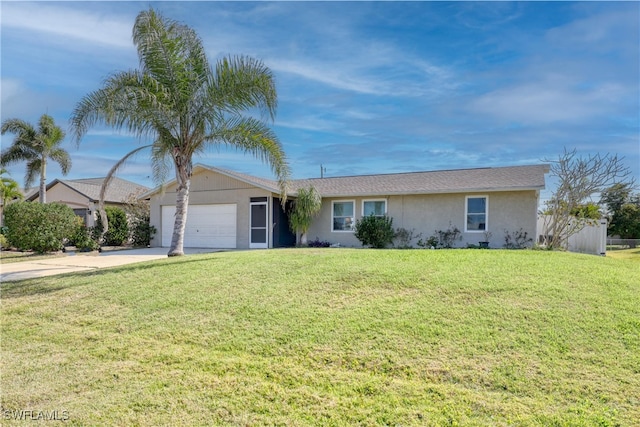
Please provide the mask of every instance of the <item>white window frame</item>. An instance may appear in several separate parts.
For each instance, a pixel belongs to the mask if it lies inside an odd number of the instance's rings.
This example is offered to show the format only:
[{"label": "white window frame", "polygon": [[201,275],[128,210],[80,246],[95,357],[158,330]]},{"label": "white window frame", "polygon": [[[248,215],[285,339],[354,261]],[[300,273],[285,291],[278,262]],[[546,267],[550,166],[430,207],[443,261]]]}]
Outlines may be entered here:
[{"label": "white window frame", "polygon": [[[364,212],[365,210],[364,206],[366,202],[384,202],[384,212],[383,216],[387,214],[387,200],[385,199],[364,199],[362,200],[361,209],[361,216],[364,217],[366,216]],[[377,215],[375,216],[379,216],[381,215]]]},{"label": "white window frame", "polygon": [[[483,233],[489,230],[489,195],[470,195],[465,197],[465,207],[464,224],[465,232],[472,233]],[[485,219],[485,226],[484,230],[470,230],[466,227],[468,227],[468,214],[469,216],[468,207],[468,200],[476,198],[485,198],[485,213],[484,211]],[[473,212],[470,214],[480,214],[480,212]]]},{"label": "white window frame", "polygon": [[[354,229],[356,218],[356,213],[355,211],[356,207],[355,200],[332,200],[331,207],[331,221],[330,226],[331,232],[338,233],[354,233]],[[337,203],[351,203],[353,208],[352,225],[352,230],[333,230],[334,220],[334,205]]]}]

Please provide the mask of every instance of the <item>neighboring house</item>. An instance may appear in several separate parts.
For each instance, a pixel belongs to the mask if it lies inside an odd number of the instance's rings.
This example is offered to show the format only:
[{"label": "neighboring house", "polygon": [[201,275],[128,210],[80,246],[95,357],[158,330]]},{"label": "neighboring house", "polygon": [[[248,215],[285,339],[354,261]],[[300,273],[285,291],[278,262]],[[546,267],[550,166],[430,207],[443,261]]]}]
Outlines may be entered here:
[{"label": "neighboring house", "polygon": [[[394,228],[403,228],[421,233],[425,239],[439,230],[457,227],[462,231],[463,240],[457,243],[459,247],[485,240],[484,231],[492,232],[491,247],[501,247],[504,241],[505,230],[512,233],[521,229],[533,237],[537,235],[536,228],[539,193],[545,186],[544,175],[550,170],[548,165],[521,166],[371,175],[291,180],[289,199],[295,199],[296,190],[311,185],[322,195],[322,209],[307,233],[310,240],[319,239],[343,246],[361,247],[360,242],[354,237],[353,226],[358,219],[370,214],[381,215],[386,214],[393,218]],[[295,236],[290,232],[286,211],[282,209],[277,182],[231,171],[198,164],[194,168],[191,184],[184,247],[237,248],[269,248],[295,245]],[[176,184],[172,181],[162,188],[157,188],[142,196],[151,200],[151,223],[158,231],[151,245],[168,247],[171,242],[175,214]]]},{"label": "neighboring house", "polygon": [[[65,180],[55,179],[46,186],[46,194],[47,203],[56,202],[65,204],[73,209],[75,214],[83,218],[88,227],[94,226],[96,222],[99,197],[101,188],[105,178],[89,178],[87,179]],[[105,196],[105,206],[122,206],[129,197],[136,196],[149,191],[149,188],[129,181],[114,177],[107,189]],[[24,199],[28,201],[39,201],[39,190],[37,189],[28,194]]]}]

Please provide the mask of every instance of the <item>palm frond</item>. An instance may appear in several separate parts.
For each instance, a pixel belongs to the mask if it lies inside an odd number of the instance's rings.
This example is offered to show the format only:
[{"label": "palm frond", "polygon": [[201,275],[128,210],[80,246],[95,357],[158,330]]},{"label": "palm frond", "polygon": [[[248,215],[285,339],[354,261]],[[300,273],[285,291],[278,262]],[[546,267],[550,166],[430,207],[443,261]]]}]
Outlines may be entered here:
[{"label": "palm frond", "polygon": [[165,182],[171,168],[169,161],[171,157],[171,145],[162,145],[160,141],[156,141],[152,148],[151,158],[153,179],[155,184],[159,185]]},{"label": "palm frond", "polygon": [[42,159],[38,158],[27,162],[27,165],[25,175],[25,188],[30,188],[40,174],[42,165]]},{"label": "palm frond", "polygon": [[226,121],[226,122],[220,125],[218,129],[207,137],[207,141],[214,144],[224,144],[244,152],[252,155],[263,162],[269,164],[279,183],[282,197],[285,201],[288,190],[288,181],[290,174],[290,169],[281,145],[276,135],[267,125],[260,121],[253,118],[237,117]]},{"label": "palm frond", "polygon": [[100,190],[98,202],[98,209],[102,224],[103,224],[102,237],[108,232],[108,223],[107,216],[104,205],[104,201],[107,189],[116,173],[119,169],[125,165],[128,160],[143,150],[151,147],[151,145],[144,145],[146,146],[139,147],[129,152],[115,164],[112,167],[107,174],[104,180]]},{"label": "palm frond", "polygon": [[215,102],[216,107],[235,113],[257,107],[264,115],[268,115],[273,121],[277,106],[277,95],[274,76],[270,70],[262,61],[247,56],[231,56],[220,59],[216,66],[214,83],[211,85],[209,97]]},{"label": "palm frond", "polygon": [[70,170],[72,165],[72,161],[70,156],[68,152],[63,149],[58,147],[49,153],[49,158],[57,163],[60,167],[63,175],[67,175]]}]

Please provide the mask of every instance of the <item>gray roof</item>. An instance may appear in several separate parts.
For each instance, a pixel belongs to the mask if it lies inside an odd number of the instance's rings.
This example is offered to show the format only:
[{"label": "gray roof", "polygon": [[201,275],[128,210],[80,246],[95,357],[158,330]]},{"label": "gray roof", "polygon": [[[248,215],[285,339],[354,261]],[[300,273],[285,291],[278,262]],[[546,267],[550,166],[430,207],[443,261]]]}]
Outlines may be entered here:
[{"label": "gray roof", "polygon": [[[149,190],[148,187],[115,177],[111,181],[107,189],[105,196],[105,202],[110,203],[122,203],[132,194],[138,195]],[[90,201],[97,202],[99,198],[101,187],[105,179],[103,176],[102,178],[93,178],[70,180],[66,180],[56,179],[47,185],[47,190],[57,184],[64,185],[88,198]],[[39,196],[39,191],[37,188],[34,193],[30,195],[29,200],[36,200]]]},{"label": "gray roof", "polygon": [[549,171],[549,165],[537,165],[432,171],[388,174],[364,175],[341,177],[295,180],[290,183],[293,191],[303,187],[313,186],[324,197],[426,194],[495,191],[507,191],[537,189],[544,189],[545,185],[544,174]]},{"label": "gray roof", "polygon": [[[431,171],[388,174],[363,175],[289,180],[289,194],[295,196],[298,189],[312,186],[324,197],[345,197],[452,193],[496,191],[540,190],[545,188],[544,174],[549,172],[549,165],[545,164],[534,165]],[[201,168],[217,172],[275,193],[280,193],[277,181],[253,176],[225,169],[198,164],[194,169]],[[159,188],[146,193],[147,197],[159,190]]]}]

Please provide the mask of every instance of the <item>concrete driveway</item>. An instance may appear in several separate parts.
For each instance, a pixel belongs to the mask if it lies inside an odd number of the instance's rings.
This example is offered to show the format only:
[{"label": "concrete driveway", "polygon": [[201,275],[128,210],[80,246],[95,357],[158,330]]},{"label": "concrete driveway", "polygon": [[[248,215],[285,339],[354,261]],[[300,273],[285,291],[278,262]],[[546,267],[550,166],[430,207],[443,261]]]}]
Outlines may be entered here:
[{"label": "concrete driveway", "polygon": [[[0,282],[13,281],[54,275],[72,272],[88,271],[152,260],[167,258],[168,248],[144,248],[138,249],[111,251],[99,253],[79,253],[67,252],[67,256],[31,261],[9,263],[0,265]],[[206,253],[215,252],[215,249],[202,249],[184,248],[185,254]]]}]

